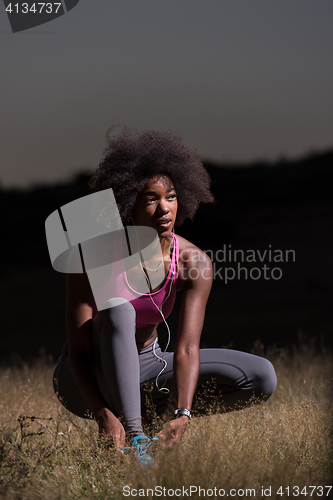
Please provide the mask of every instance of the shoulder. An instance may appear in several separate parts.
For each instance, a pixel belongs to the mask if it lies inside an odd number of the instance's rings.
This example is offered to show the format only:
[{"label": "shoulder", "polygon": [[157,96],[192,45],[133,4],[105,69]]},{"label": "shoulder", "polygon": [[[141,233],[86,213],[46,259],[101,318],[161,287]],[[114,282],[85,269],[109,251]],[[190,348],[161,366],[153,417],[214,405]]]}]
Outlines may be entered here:
[{"label": "shoulder", "polygon": [[179,244],[179,277],[183,285],[183,286],[192,284],[201,285],[204,283],[207,285],[212,283],[212,263],[209,257],[205,252],[189,241],[182,237],[177,235],[177,239]]},{"label": "shoulder", "polygon": [[189,241],[184,238],[180,236],[176,235],[179,245],[179,260],[183,263],[188,263],[191,265],[202,262],[205,265],[211,265],[211,261],[208,255],[202,250]]}]

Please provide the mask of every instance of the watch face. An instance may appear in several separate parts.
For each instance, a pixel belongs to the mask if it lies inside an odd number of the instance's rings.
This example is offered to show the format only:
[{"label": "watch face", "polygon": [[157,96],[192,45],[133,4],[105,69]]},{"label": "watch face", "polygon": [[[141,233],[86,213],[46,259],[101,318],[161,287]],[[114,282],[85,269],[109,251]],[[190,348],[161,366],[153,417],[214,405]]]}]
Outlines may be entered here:
[{"label": "watch face", "polygon": [[191,414],[190,410],[189,410],[185,408],[181,408],[174,411],[174,412],[176,416],[180,416],[184,415],[190,418],[191,418]]}]

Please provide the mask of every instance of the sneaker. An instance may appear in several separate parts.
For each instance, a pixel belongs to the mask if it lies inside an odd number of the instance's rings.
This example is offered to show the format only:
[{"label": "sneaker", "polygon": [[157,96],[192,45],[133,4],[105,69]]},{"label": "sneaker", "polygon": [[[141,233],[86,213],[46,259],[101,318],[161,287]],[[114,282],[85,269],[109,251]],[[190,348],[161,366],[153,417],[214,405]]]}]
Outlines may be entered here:
[{"label": "sneaker", "polygon": [[142,466],[147,468],[153,466],[153,461],[151,456],[147,452],[148,448],[155,442],[159,440],[156,437],[150,438],[144,435],[136,435],[131,438],[129,446],[121,448],[122,450],[127,451],[132,450],[140,461]]}]

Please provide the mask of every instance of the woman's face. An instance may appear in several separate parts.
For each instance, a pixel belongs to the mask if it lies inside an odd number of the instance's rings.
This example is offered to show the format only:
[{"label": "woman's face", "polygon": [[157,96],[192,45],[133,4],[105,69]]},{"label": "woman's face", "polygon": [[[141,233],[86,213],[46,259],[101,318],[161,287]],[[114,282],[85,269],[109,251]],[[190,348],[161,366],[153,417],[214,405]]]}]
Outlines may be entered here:
[{"label": "woman's face", "polygon": [[160,236],[164,237],[169,236],[175,223],[178,205],[175,188],[170,178],[166,176],[155,176],[150,178],[139,195],[137,199],[133,218],[136,225],[148,226],[154,228]]}]

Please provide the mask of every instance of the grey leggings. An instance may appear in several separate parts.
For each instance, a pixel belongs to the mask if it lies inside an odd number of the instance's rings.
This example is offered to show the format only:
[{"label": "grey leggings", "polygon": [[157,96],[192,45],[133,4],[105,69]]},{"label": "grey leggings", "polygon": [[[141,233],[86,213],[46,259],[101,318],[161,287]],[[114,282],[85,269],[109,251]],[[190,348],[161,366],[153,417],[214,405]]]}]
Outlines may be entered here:
[{"label": "grey leggings", "polygon": [[[113,412],[118,417],[122,416],[129,433],[142,433],[141,414],[141,405],[145,398],[145,390],[149,385],[152,389],[149,396],[159,410],[166,405],[169,396],[158,390],[155,384],[156,377],[163,367],[162,362],[154,354],[152,344],[138,352],[135,337],[135,311],[131,303],[127,302],[99,312],[93,321],[92,342],[95,375],[102,394]],[[197,393],[201,386],[214,378],[214,392],[219,396],[225,407],[230,409],[237,404],[237,409],[246,406],[253,396],[261,400],[267,399],[273,392],[276,386],[276,375],[272,364],[264,358],[238,351],[227,349],[200,349],[200,368]],[[71,412],[84,418],[90,410],[88,404],[77,387],[71,372],[68,356],[63,356],[56,368],[54,374],[54,387],[62,403]],[[173,372],[173,353],[167,351],[163,356],[168,365],[158,381],[159,387],[166,386],[172,394]],[[163,355],[157,343],[155,352],[159,357]]]}]

